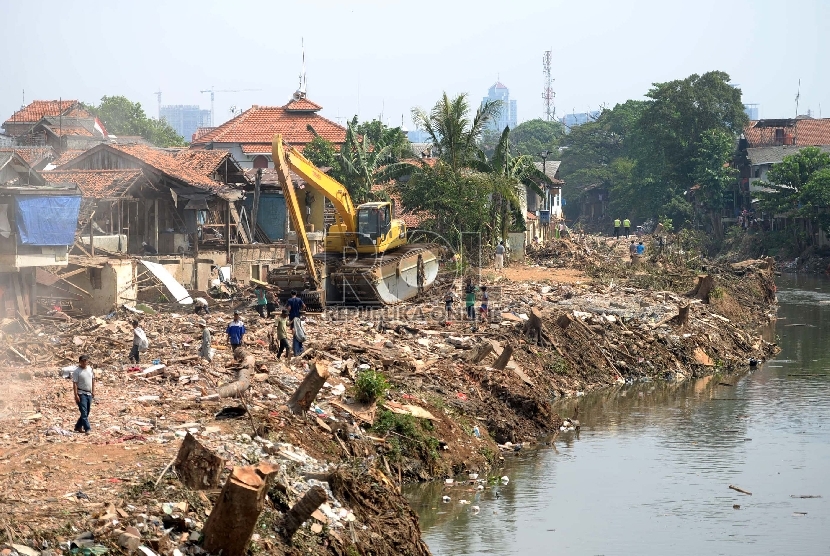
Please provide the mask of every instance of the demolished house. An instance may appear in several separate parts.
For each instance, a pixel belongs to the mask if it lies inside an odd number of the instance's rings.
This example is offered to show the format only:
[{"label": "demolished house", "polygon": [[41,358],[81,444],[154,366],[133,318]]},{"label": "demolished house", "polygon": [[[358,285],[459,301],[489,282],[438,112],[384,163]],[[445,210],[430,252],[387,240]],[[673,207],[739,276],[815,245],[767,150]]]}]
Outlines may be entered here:
[{"label": "demolished house", "polygon": [[251,245],[251,231],[242,209],[246,176],[227,151],[194,151],[163,149],[137,143],[123,144],[104,143],[70,157],[68,161],[40,174],[47,183],[54,186],[75,185],[80,191],[82,199],[69,264],[69,274],[56,281],[42,272],[38,278],[41,285],[52,289],[52,297],[64,311],[91,314],[105,313],[122,304],[145,300],[156,302],[189,302],[172,293],[171,285],[174,281],[190,291],[207,290],[215,267],[230,267],[230,273],[238,280],[260,277],[259,268],[282,264],[285,249],[279,244]]},{"label": "demolished house", "polygon": [[21,319],[25,324],[29,316],[35,313],[38,293],[35,277],[42,267],[49,267],[57,270],[68,265],[68,251],[74,240],[80,204],[80,198],[77,186],[72,184],[48,185],[42,177],[29,166],[20,154],[12,152],[2,152],[0,156],[0,318]]}]

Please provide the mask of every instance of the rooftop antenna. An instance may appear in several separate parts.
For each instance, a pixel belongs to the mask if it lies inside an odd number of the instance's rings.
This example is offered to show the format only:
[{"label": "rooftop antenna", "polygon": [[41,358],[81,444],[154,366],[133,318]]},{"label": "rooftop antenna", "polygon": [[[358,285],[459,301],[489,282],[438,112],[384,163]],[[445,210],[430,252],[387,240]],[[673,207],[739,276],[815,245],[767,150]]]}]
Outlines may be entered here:
[{"label": "rooftop antenna", "polygon": [[795,116],[798,117],[799,113],[798,114],[798,109],[800,97],[800,78],[798,81],[798,87],[797,94],[795,98],[796,108],[796,112]]},{"label": "rooftop antenna", "polygon": [[158,119],[160,122],[162,118],[161,114],[162,98],[162,93],[159,86],[159,90],[154,93],[157,97],[158,105]]},{"label": "rooftop antenna", "polygon": [[544,86],[542,96],[543,99],[544,113],[546,121],[554,121],[555,117],[555,107],[554,102],[555,94],[553,90],[553,79],[551,74],[552,58],[552,49],[544,52],[543,57],[543,68]]},{"label": "rooftop antenna", "polygon": [[297,100],[301,99],[306,98],[307,90],[307,82],[305,65],[304,40],[305,39],[301,38],[302,60],[302,68],[301,73],[299,77],[299,86],[294,96]]}]

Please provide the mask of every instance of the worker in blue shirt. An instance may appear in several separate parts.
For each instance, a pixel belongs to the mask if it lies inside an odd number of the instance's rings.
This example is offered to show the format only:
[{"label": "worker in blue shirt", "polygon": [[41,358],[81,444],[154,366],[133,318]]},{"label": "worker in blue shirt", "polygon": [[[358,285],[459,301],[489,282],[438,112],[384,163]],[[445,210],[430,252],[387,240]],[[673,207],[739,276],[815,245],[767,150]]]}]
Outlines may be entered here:
[{"label": "worker in blue shirt", "polygon": [[288,317],[290,326],[293,327],[293,323],[294,319],[300,316],[301,310],[305,308],[305,305],[301,298],[298,297],[296,291],[292,291],[291,296],[286,302],[286,306],[289,312]]},{"label": "worker in blue shirt", "polygon": [[644,255],[645,251],[645,246],[641,240],[637,245],[636,247],[636,251],[637,255]]},{"label": "worker in blue shirt", "polygon": [[239,312],[235,310],[233,320],[228,326],[226,330],[230,344],[233,351],[241,346],[243,337],[246,331],[244,324],[241,320]]}]

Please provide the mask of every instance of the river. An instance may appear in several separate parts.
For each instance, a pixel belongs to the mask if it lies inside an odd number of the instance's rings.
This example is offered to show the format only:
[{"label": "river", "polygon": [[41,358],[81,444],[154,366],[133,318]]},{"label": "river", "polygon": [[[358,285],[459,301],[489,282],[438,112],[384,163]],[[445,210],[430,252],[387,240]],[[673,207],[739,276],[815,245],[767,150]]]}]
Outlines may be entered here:
[{"label": "river", "polygon": [[[424,538],[435,556],[560,554],[577,555],[693,555],[830,554],[830,343],[824,329],[830,324],[830,281],[816,277],[790,276],[778,279],[779,319],[769,334],[777,338],[782,353],[753,372],[672,384],[654,382],[608,390],[557,403],[557,412],[569,417],[579,403],[580,433],[562,433],[551,445],[507,456],[505,467],[498,472],[510,481],[480,492],[433,483],[412,487],[407,495],[421,518]],[[749,496],[728,488],[730,484],[751,492]],[[453,501],[442,503],[444,493]]]}]

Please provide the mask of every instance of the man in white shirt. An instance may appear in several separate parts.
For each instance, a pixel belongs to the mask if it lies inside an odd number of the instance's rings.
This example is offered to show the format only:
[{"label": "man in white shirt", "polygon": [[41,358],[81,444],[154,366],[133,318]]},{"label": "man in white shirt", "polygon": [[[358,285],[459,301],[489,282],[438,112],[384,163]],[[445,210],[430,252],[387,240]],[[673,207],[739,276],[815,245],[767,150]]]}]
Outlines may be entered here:
[{"label": "man in white shirt", "polygon": [[92,367],[89,363],[89,357],[86,355],[80,355],[78,366],[73,370],[72,377],[74,398],[79,409],[80,413],[80,417],[76,423],[74,431],[78,433],[83,432],[87,434],[92,430],[88,419],[92,401],[94,397],[95,381]]}]

